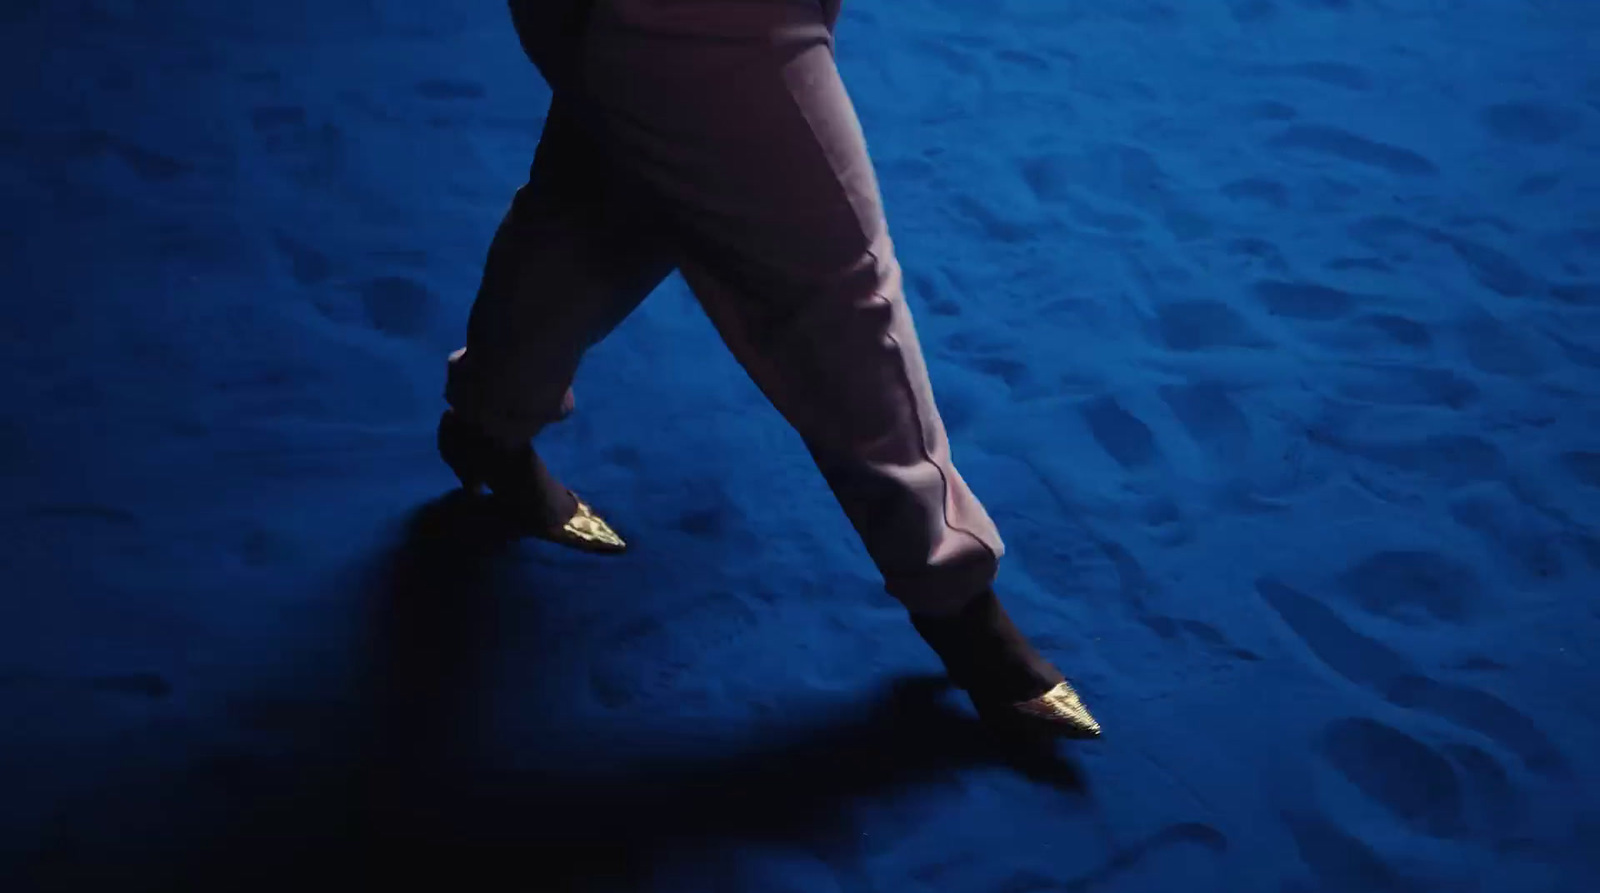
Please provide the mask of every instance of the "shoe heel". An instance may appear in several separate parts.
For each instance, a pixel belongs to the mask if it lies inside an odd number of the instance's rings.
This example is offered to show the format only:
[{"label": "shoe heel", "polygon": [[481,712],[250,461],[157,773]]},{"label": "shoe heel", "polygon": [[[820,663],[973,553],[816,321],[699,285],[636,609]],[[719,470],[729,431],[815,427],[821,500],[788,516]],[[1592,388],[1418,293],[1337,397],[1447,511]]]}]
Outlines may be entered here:
[{"label": "shoe heel", "polygon": [[464,491],[473,495],[480,495],[486,490],[486,482],[480,478],[464,472],[452,465],[451,469]]},{"label": "shoe heel", "polygon": [[463,490],[474,495],[482,493],[486,487],[486,481],[483,476],[468,466],[466,453],[472,452],[461,441],[461,434],[451,413],[447,411],[441,419],[436,436],[437,452],[458,480]]}]

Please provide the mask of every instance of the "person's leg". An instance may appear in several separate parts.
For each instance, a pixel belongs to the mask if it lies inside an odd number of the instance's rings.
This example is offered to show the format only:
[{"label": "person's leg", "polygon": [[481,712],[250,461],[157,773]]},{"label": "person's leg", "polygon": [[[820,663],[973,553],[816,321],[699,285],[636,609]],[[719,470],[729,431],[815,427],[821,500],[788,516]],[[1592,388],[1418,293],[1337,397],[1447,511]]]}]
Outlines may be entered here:
[{"label": "person's leg", "polygon": [[991,585],[1003,546],[994,525],[955,468],[933,395],[881,207],[877,184],[853,110],[834,69],[829,32],[818,0],[730,5],[711,1],[603,0],[595,13],[584,75],[607,150],[650,182],[674,211],[684,276],[740,362],[805,441],[895,596],[916,612],[951,613]]},{"label": "person's leg", "polygon": [[645,200],[622,184],[559,98],[551,108],[528,183],[519,189],[491,244],[479,291],[469,315],[466,346],[450,357],[445,399],[459,413],[506,442],[524,442],[572,410],[571,383],[584,353],[622,321],[675,267],[673,256]]},{"label": "person's leg", "polygon": [[562,97],[552,104],[527,184],[519,189],[492,242],[477,297],[468,317],[467,345],[450,356],[445,394],[450,409],[440,421],[439,451],[469,490],[486,487],[504,500],[533,534],[588,551],[619,552],[626,547],[619,535],[549,472],[529,442],[543,427],[573,410],[572,380],[586,351],[622,321],[675,267],[672,251],[646,196],[609,166]]},{"label": "person's leg", "polygon": [[581,86],[576,78],[581,60],[582,34],[596,0],[507,0],[512,24],[522,48],[541,76],[556,94],[578,90]]},{"label": "person's leg", "polygon": [[618,164],[643,177],[664,200],[676,225],[684,275],[737,358],[804,439],[883,576],[887,587],[918,619],[918,629],[974,695],[1035,697],[1058,685],[1061,677],[1009,626],[990,589],[1004,547],[994,525],[957,471],[931,389],[862,131],[834,64],[827,12],[818,0],[729,3],[724,0],[600,0],[586,47],[584,78],[600,141]]}]

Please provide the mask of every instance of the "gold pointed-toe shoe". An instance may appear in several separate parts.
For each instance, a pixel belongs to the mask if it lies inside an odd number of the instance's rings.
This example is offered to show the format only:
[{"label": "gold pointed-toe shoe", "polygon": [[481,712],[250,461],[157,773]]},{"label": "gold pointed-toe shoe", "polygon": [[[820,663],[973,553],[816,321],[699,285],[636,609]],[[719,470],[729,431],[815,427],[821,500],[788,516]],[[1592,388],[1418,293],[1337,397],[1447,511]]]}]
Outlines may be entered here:
[{"label": "gold pointed-toe shoe", "polygon": [[1057,733],[1070,737],[1090,739],[1101,737],[1101,726],[1084,705],[1075,689],[1068,683],[1063,681],[1047,692],[1035,698],[1012,705],[1011,710],[1031,723],[1043,723]]},{"label": "gold pointed-toe shoe", "polygon": [[574,495],[577,507],[573,516],[559,527],[533,531],[540,538],[583,551],[601,554],[619,554],[627,550],[627,545],[620,535],[583,500]]},{"label": "gold pointed-toe shoe", "polygon": [[[440,420],[437,437],[439,453],[468,493],[481,494],[486,490],[505,507],[514,524],[527,535],[582,551],[613,556],[626,551],[627,545],[621,536],[582,499],[555,481],[530,444],[508,448],[499,444],[451,410],[446,410]],[[552,519],[557,501],[548,497],[565,490],[575,508],[570,518],[558,523]]]}]

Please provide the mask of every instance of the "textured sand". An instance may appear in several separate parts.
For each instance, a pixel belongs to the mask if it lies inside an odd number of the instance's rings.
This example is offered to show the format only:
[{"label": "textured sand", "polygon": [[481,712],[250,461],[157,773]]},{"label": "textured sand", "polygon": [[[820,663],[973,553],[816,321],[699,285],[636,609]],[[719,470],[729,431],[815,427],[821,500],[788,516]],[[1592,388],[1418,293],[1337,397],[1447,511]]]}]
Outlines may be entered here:
[{"label": "textured sand", "polygon": [[547,459],[636,541],[632,556],[612,563],[502,539],[492,518],[456,497],[431,447],[445,353],[458,345],[488,238],[530,157],[548,96],[519,52],[499,2],[13,0],[0,9],[2,347],[10,400],[0,422],[0,810],[6,889],[351,889],[448,865],[455,889],[1280,893],[1414,891],[1585,893],[1600,887],[1600,704],[1592,655],[1600,616],[1600,8],[1585,2],[847,0],[839,54],[873,147],[957,459],[1008,537],[1005,598],[1098,710],[1107,739],[1046,754],[1001,754],[929,675],[937,668],[890,601],[797,441],[733,364],[676,278],[595,352],[580,378],[579,414],[545,438]]}]

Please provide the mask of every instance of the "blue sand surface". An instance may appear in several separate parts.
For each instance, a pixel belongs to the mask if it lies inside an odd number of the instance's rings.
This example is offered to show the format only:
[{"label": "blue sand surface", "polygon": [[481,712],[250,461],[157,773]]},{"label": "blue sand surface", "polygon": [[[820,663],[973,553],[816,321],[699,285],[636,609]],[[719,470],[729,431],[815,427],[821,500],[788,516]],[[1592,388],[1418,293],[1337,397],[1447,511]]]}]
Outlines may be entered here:
[{"label": "blue sand surface", "polygon": [[959,893],[1592,892],[1600,888],[1600,690],[1600,6],[1588,0],[846,0],[838,57],[868,133],[957,460],[1008,538],[1002,596],[1104,721],[1103,741],[1016,753],[987,739],[881,584],[798,441],[738,369],[676,277],[594,353],[579,377],[578,414],[541,440],[549,462],[635,542],[614,562],[504,538],[493,517],[460,496],[431,448],[446,353],[458,346],[490,235],[530,159],[549,96],[520,52],[502,4],[355,0],[8,0],[0,10],[0,342],[7,394],[0,435],[0,890],[371,889],[444,871],[443,889]]}]

